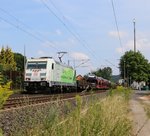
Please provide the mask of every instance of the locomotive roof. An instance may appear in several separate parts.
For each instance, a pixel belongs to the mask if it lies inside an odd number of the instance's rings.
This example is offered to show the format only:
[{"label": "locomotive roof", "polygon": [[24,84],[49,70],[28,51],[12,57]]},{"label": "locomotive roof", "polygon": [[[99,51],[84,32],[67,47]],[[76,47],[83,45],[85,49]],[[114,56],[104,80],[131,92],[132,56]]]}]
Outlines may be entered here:
[{"label": "locomotive roof", "polygon": [[51,62],[61,65],[66,67],[74,69],[73,68],[73,67],[61,62],[55,60],[54,58],[50,57],[41,57],[39,58],[35,58],[27,59],[27,62],[33,62],[44,61],[42,62],[46,61],[51,60]]}]

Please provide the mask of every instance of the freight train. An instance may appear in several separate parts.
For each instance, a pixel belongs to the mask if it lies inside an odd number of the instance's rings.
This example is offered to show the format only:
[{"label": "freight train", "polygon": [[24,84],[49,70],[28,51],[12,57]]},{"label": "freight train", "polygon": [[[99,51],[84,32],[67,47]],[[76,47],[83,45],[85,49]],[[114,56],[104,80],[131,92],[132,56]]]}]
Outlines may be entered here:
[{"label": "freight train", "polygon": [[83,77],[80,75],[78,76],[77,77],[77,86],[78,90],[88,90],[92,89],[97,90],[95,89],[100,90],[106,90],[110,88],[111,87],[111,83],[110,81],[105,79],[101,77],[98,77],[94,75],[90,75]]},{"label": "freight train", "polygon": [[87,77],[89,78],[81,78],[80,81],[78,77],[76,80],[76,72],[72,67],[65,64],[61,62],[59,62],[50,57],[40,57],[42,58],[38,58],[28,59],[26,64],[25,71],[24,86],[26,91],[32,93],[36,91],[37,92],[38,91],[47,92],[47,91],[52,93],[53,92],[69,92],[76,91],[88,90],[92,88],[95,89],[108,89],[109,87],[109,81],[106,80],[102,78],[94,76],[95,77],[89,76]]}]

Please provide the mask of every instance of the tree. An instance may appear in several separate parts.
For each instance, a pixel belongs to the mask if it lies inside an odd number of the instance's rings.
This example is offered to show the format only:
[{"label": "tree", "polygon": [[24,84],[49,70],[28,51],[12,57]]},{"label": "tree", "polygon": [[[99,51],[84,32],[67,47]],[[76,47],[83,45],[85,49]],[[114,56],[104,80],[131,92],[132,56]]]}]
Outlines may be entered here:
[{"label": "tree", "polygon": [[2,72],[4,68],[4,66],[6,62],[5,55],[5,50],[3,46],[0,52],[0,71]]},{"label": "tree", "polygon": [[4,71],[14,71],[16,68],[16,64],[14,60],[14,55],[10,48],[9,48],[7,45],[6,50],[3,46],[0,53],[0,63],[1,67],[0,65],[1,68],[0,69]]},{"label": "tree", "polygon": [[[22,54],[18,53],[14,53],[14,59],[16,63],[17,71],[23,72],[24,70],[24,56]],[[25,59],[26,61],[26,58]]]},{"label": "tree", "polygon": [[11,49],[10,47],[9,49],[8,45],[5,50],[5,54],[6,64],[5,70],[8,71],[15,71],[16,69],[16,63],[14,59],[14,54]]},{"label": "tree", "polygon": [[110,67],[106,67],[102,69],[101,68],[96,71],[94,71],[91,73],[97,76],[102,77],[106,79],[111,80],[112,73],[112,69]]},{"label": "tree", "polygon": [[18,53],[14,53],[14,57],[16,64],[16,68],[18,76],[15,78],[14,79],[14,85],[16,88],[20,88],[21,84],[23,83],[24,77],[24,58],[25,60],[26,62],[26,57],[25,59],[24,56],[22,54]]},{"label": "tree", "polygon": [[14,60],[14,55],[11,49],[10,49],[7,45],[6,50],[3,46],[0,52],[0,71],[5,78],[8,79],[8,77],[11,77],[9,79],[11,79],[12,72],[10,71],[15,71],[16,69],[16,62]]},{"label": "tree", "polygon": [[120,67],[121,77],[127,79],[125,80],[132,79],[132,81],[148,81],[149,77],[150,68],[150,64],[149,64],[147,59],[145,59],[145,57],[138,51],[139,52],[128,51],[121,57],[120,61],[120,65],[119,63]]},{"label": "tree", "polygon": [[5,50],[3,46],[0,53],[0,63],[5,63],[6,59],[5,58]]}]

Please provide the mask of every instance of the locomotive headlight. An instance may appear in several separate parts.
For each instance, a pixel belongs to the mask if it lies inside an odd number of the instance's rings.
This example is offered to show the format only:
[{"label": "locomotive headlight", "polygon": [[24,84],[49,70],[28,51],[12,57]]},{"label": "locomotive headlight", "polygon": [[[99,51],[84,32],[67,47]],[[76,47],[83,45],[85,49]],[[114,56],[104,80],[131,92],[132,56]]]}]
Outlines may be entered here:
[{"label": "locomotive headlight", "polygon": [[46,81],[46,78],[41,78],[41,81]]},{"label": "locomotive headlight", "polygon": [[30,81],[30,78],[26,78],[26,81]]}]

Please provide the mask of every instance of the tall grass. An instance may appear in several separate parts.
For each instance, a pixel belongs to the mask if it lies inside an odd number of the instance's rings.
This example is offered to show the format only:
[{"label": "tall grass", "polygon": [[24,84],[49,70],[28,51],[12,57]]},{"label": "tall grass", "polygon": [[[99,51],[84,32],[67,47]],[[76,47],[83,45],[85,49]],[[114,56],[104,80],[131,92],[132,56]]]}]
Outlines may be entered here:
[{"label": "tall grass", "polygon": [[89,99],[83,99],[79,96],[76,96],[76,100],[71,102],[67,102],[59,101],[52,105],[44,105],[40,107],[30,107],[27,109],[23,109],[19,111],[12,111],[11,115],[8,113],[12,123],[11,130],[9,131],[9,135],[14,136],[71,136],[127,136],[131,135],[131,122],[128,118],[128,104],[127,100],[129,99],[130,94],[130,90],[120,87],[116,89],[111,91],[108,96],[103,99],[93,94]]},{"label": "tall grass", "polygon": [[127,115],[127,106],[125,102],[124,104],[124,100],[122,97],[118,96],[111,97],[109,96],[101,101],[91,104],[90,106],[85,108],[82,111],[81,108],[80,102],[74,111],[70,114],[66,120],[57,126],[56,127],[56,135],[61,136],[61,135],[76,136],[81,136],[79,135],[86,136],[100,136],[98,135],[105,136],[126,136],[130,135],[131,129],[131,122],[128,120]]},{"label": "tall grass", "polygon": [[[0,110],[3,106],[3,105],[9,97],[13,92],[10,90],[10,86],[11,82],[9,82],[5,85],[1,85],[0,83]],[[3,134],[1,127],[0,130],[0,136],[4,135]]]},{"label": "tall grass", "polygon": [[10,86],[11,82],[9,82],[5,85],[0,85],[0,109],[1,109],[3,105],[11,94],[14,93],[10,90]]},{"label": "tall grass", "polygon": [[143,103],[144,107],[144,109],[146,112],[147,117],[150,118],[150,104]]},{"label": "tall grass", "polygon": [[122,96],[124,99],[128,101],[130,99],[130,95],[132,92],[133,91],[129,88],[126,88],[122,86],[117,86],[117,88],[109,91],[109,95],[111,96],[118,95]]}]

